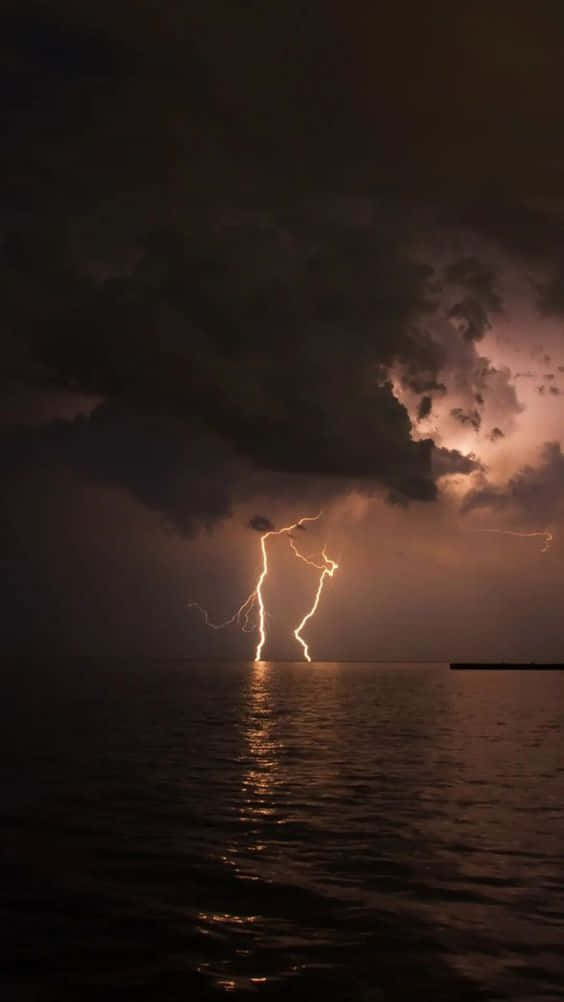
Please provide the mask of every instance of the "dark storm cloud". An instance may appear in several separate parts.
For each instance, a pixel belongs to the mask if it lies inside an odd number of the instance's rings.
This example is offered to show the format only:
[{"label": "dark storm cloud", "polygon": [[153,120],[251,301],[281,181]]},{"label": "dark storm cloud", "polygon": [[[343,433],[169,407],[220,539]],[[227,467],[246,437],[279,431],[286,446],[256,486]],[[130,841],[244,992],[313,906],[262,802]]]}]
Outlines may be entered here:
[{"label": "dark storm cloud", "polygon": [[552,276],[543,283],[537,285],[537,303],[538,307],[543,314],[547,316],[564,316],[564,247],[562,253],[562,259],[554,270]]},{"label": "dark storm cloud", "polygon": [[444,447],[437,447],[433,449],[432,459],[432,463],[434,475],[438,478],[446,475],[459,474],[467,475],[478,471],[482,468],[480,463],[473,455],[464,455],[455,449],[448,449]]},{"label": "dark storm cloud", "polygon": [[[21,196],[33,181],[37,191],[95,205],[100,197],[157,183],[177,194],[199,184],[200,194],[291,190],[400,191],[403,199],[438,201],[445,218],[496,233],[510,243],[547,248],[547,230],[555,224],[548,210],[530,205],[532,196],[560,190],[559,107],[561,12],[551,4],[552,15],[519,1],[497,4],[495,15],[484,1],[461,8],[442,0],[427,8],[412,4],[407,31],[402,7],[376,8],[365,0],[356,0],[345,7],[314,0],[309,4],[258,5],[209,0],[206,4],[136,3],[134,17],[129,2],[48,0],[39,5],[6,0],[17,22],[2,34],[9,53],[10,130],[3,130],[11,183]],[[35,163],[28,158],[34,131]]]},{"label": "dark storm cloud", "polygon": [[409,507],[408,499],[404,495],[399,492],[393,490],[388,493],[386,499],[388,504],[405,509]]},{"label": "dark storm cloud", "polygon": [[250,519],[248,523],[248,527],[259,533],[274,531],[276,526],[265,516],[257,514]]},{"label": "dark storm cloud", "polygon": [[434,372],[441,359],[440,349],[416,321],[429,312],[428,268],[413,262],[397,242],[388,217],[371,226],[347,225],[305,208],[294,219],[249,217],[236,225],[207,226],[189,234],[169,229],[149,233],[140,240],[129,273],[99,280],[81,270],[64,240],[58,247],[43,242],[37,226],[13,229],[4,240],[6,308],[11,329],[42,368],[43,379],[50,384],[105,396],[120,408],[149,417],[167,417],[190,424],[194,419],[257,467],[283,473],[369,479],[393,487],[411,497],[428,500],[435,496],[430,463],[430,443],[411,441],[409,419],[386,378],[387,367],[399,359],[409,369]]},{"label": "dark storm cloud", "polygon": [[100,406],[89,416],[80,416],[71,421],[59,420],[37,427],[5,428],[2,437],[3,473],[18,473],[28,468],[54,470],[66,468],[88,481],[122,487],[147,507],[163,514],[169,523],[183,533],[190,534],[202,526],[210,527],[230,515],[235,484],[243,480],[244,468],[224,443],[197,425],[187,430],[186,423],[165,415],[144,415],[105,404]]},{"label": "dark storm cloud", "polygon": [[460,259],[447,266],[445,270],[445,275],[448,282],[459,285],[473,295],[476,301],[485,309],[491,312],[499,312],[502,307],[502,302],[496,287],[496,276],[493,270],[478,258],[474,256]]},{"label": "dark storm cloud", "polygon": [[491,431],[488,436],[489,439],[492,443],[504,437],[504,433],[500,428],[496,426]]},{"label": "dark storm cloud", "polygon": [[501,299],[495,287],[496,277],[492,269],[476,257],[467,257],[451,263],[445,270],[446,281],[451,285],[460,287],[464,293],[463,298],[455,303],[448,312],[449,319],[467,341],[477,341],[482,339],[487,331],[491,328],[490,315],[501,311],[502,305]]},{"label": "dark storm cloud", "polygon": [[421,399],[418,406],[417,414],[418,420],[422,420],[428,416],[431,412],[432,408],[432,397],[428,395],[424,395]]},{"label": "dark storm cloud", "polygon": [[466,340],[471,341],[481,340],[491,327],[486,310],[477,300],[467,297],[457,303],[449,310],[448,317]]},{"label": "dark storm cloud", "polygon": [[[13,3],[3,36],[7,122],[2,131],[2,324],[12,340],[3,373],[33,385],[102,396],[108,403],[91,417],[52,430],[62,456],[86,476],[120,484],[188,529],[209,504],[211,519],[229,511],[233,483],[215,473],[233,457],[235,483],[241,468],[382,484],[400,496],[429,500],[436,496],[431,441],[413,442],[408,414],[392,393],[390,366],[400,366],[404,384],[418,394],[444,392],[448,349],[431,331],[437,274],[410,253],[420,201],[433,206],[434,218],[515,244],[531,253],[558,246],[557,227],[550,209],[533,211],[525,203],[546,187],[546,150],[560,137],[545,101],[542,119],[532,104],[554,81],[555,36],[537,11],[525,20],[519,4],[512,4],[511,33],[523,61],[509,59],[506,21],[479,4],[466,12],[440,2],[432,19],[424,9],[412,11],[409,33],[402,12],[355,2],[343,8],[315,2],[304,5],[155,5],[143,0],[134,9],[124,2],[48,0],[39,8]],[[442,277],[452,288],[448,314],[468,351],[482,337],[501,303],[491,268],[475,256],[454,259]],[[471,372],[475,355],[461,359],[472,392],[501,393],[512,407],[507,376]],[[523,72],[533,43],[535,73]],[[524,141],[528,127],[534,129],[537,142]],[[483,135],[489,136],[488,158],[483,156]]]},{"label": "dark storm cloud", "polygon": [[464,411],[461,407],[451,409],[450,415],[463,425],[469,425],[477,431],[479,430],[481,423],[481,414],[476,410]]},{"label": "dark storm cloud", "polygon": [[426,393],[426,391],[434,391],[441,394],[447,393],[445,384],[436,380],[436,378],[429,374],[425,374],[418,371],[416,365],[412,365],[402,376],[402,384],[410,389],[415,393]]},{"label": "dark storm cloud", "polygon": [[553,517],[561,507],[564,500],[564,459],[559,442],[546,442],[542,450],[540,464],[536,467],[526,466],[501,487],[489,484],[485,479],[483,485],[469,491],[464,500],[461,511],[467,512],[480,507],[499,509],[514,507],[532,517],[547,518]]}]

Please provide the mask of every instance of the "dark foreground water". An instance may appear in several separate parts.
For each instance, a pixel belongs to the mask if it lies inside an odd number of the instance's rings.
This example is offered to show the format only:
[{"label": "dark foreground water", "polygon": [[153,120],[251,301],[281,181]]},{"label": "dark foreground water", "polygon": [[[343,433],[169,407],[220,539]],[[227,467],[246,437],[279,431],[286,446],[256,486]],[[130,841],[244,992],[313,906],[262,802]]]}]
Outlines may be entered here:
[{"label": "dark foreground water", "polygon": [[75,661],[60,663],[4,662],[2,708],[2,830],[0,999],[4,1002],[149,999],[161,1002],[220,997],[367,1000],[563,999],[564,990],[564,673],[452,673],[444,666],[159,663]]}]

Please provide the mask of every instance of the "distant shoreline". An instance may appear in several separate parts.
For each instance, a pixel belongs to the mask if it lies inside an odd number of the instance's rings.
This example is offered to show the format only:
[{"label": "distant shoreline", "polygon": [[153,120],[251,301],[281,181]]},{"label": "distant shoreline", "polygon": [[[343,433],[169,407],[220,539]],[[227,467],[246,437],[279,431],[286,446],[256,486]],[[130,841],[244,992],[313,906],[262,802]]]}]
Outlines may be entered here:
[{"label": "distant shoreline", "polygon": [[478,662],[472,663],[456,662],[449,665],[451,670],[487,670],[491,671],[504,670],[537,671],[555,671],[564,670],[564,663],[512,663],[508,662],[492,663],[482,663]]}]

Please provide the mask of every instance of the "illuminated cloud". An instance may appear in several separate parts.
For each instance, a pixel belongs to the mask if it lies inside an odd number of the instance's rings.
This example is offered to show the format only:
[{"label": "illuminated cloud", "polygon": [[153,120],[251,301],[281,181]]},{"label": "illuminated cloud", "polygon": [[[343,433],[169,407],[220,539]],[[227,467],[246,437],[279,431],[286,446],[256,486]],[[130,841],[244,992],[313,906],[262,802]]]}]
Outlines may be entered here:
[{"label": "illuminated cloud", "polygon": [[488,508],[496,510],[512,508],[530,518],[550,519],[560,514],[564,500],[564,456],[559,442],[544,443],[541,453],[539,466],[525,466],[502,486],[489,484],[484,476],[482,485],[472,489],[465,496],[461,510],[466,513],[478,508]]}]

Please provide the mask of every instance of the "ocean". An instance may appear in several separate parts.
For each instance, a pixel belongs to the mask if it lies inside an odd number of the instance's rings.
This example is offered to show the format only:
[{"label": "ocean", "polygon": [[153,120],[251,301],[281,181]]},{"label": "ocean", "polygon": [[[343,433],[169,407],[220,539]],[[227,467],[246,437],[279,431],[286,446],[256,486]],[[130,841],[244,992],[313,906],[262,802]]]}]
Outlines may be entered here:
[{"label": "ocean", "polygon": [[443,664],[239,663],[78,658],[56,660],[3,660],[1,830],[2,834],[0,998],[5,1002],[219,999],[229,993],[234,999],[443,1000],[504,999],[546,1002],[564,998],[564,672],[451,672]]}]

